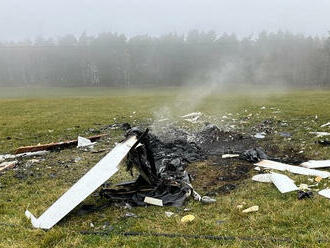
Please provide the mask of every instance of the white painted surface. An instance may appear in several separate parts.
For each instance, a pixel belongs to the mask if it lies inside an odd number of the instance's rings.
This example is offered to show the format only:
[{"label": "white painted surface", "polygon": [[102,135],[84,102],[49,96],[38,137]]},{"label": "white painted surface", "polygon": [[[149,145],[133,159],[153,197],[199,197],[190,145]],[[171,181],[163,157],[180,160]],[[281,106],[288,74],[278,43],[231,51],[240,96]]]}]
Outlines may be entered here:
[{"label": "white painted surface", "polygon": [[281,193],[285,193],[293,191],[298,190],[298,187],[295,185],[293,180],[288,177],[288,176],[276,173],[272,173],[270,177],[273,183]]},{"label": "white painted surface", "polygon": [[326,189],[322,190],[318,192],[320,195],[330,199],[330,189]]},{"label": "white painted surface", "polygon": [[88,139],[80,136],[78,136],[78,143],[77,148],[84,147],[92,146],[96,143],[92,143],[91,140]]},{"label": "white painted surface", "polygon": [[257,166],[275,170],[286,171],[296,174],[312,176],[319,176],[323,178],[325,178],[330,177],[330,172],[312,169],[296,166],[286,164],[269,160],[263,160],[255,164]]},{"label": "white painted surface", "polygon": [[118,171],[120,162],[122,161],[137,140],[136,136],[132,136],[124,142],[120,143],[92,168],[51,206],[37,219],[27,210],[25,213],[27,217],[31,219],[32,224],[35,228],[50,229],[92,193]]},{"label": "white painted surface", "polygon": [[163,206],[163,203],[161,199],[159,199],[151,197],[145,197],[144,202],[149,204],[159,206]]},{"label": "white painted surface", "polygon": [[309,161],[302,163],[301,166],[303,166],[303,167],[312,169],[313,168],[326,168],[330,167],[330,160],[309,160]]},{"label": "white painted surface", "polygon": [[270,176],[272,175],[269,173],[267,174],[259,174],[252,177],[253,182],[254,181],[267,183],[271,183],[272,181]]}]

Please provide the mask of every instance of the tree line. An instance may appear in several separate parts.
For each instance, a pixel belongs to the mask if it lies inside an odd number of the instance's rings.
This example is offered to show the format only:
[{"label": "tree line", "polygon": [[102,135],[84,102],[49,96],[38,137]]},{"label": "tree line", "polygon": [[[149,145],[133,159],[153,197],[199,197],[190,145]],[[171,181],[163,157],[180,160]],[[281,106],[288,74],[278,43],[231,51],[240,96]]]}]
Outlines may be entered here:
[{"label": "tree line", "polygon": [[[115,33],[103,33],[96,36],[90,36],[84,33],[78,37],[71,35],[66,35],[55,40],[39,38],[33,41],[11,42],[0,42],[0,86],[103,86],[126,87],[153,86],[179,86],[191,83],[201,85],[211,80],[216,83],[241,84],[284,84],[296,87],[314,86],[321,87],[330,86],[330,37],[312,37],[286,32],[269,33],[263,32],[256,37],[247,37],[238,39],[234,34],[230,35],[226,34],[218,35],[214,31],[204,32],[193,30],[184,35],[172,33],[157,37],[146,35],[141,35],[128,38],[124,35]],[[230,74],[223,79],[222,74],[229,65],[232,69]]]}]

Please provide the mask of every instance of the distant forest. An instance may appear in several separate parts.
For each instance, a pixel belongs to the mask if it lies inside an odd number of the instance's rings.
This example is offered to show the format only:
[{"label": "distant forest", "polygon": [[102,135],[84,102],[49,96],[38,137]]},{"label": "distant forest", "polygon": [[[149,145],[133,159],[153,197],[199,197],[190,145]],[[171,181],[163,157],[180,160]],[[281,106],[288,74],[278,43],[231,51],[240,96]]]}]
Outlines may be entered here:
[{"label": "distant forest", "polygon": [[271,33],[263,32],[256,37],[248,37],[239,39],[234,35],[217,35],[214,31],[202,32],[194,30],[185,35],[169,34],[157,37],[142,35],[128,38],[124,35],[113,33],[104,33],[95,37],[83,34],[79,38],[72,35],[66,35],[55,40],[38,38],[34,41],[14,42],[0,42],[0,86],[103,86],[128,87],[151,86],[179,86],[191,82],[200,85],[210,80],[216,82],[221,76],[223,69],[230,65],[232,69],[231,76],[226,78],[226,84],[240,84],[245,83],[266,85],[271,84],[284,84],[295,87],[307,87],[311,86],[324,87],[330,87],[330,37],[310,37],[284,32]]}]

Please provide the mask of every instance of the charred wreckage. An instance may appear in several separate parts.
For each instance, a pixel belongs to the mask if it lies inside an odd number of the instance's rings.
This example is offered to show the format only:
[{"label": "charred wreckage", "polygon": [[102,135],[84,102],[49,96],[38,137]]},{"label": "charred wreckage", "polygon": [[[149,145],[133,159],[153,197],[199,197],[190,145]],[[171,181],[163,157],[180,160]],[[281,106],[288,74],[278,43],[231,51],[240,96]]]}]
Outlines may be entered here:
[{"label": "charred wreckage", "polygon": [[[251,163],[257,163],[258,169],[263,172],[262,168],[280,170],[298,174],[318,176],[322,178],[330,177],[329,172],[285,164],[283,163],[299,164],[303,161],[294,161],[289,159],[283,160],[274,157],[270,158],[264,151],[258,148],[255,140],[237,133],[221,131],[217,126],[207,123],[202,130],[193,134],[188,133],[181,129],[167,128],[164,135],[155,135],[147,129],[132,128],[128,125],[125,126],[126,132],[124,140],[118,144],[67,191],[37,219],[27,209],[25,213],[35,228],[50,229],[95,191],[100,188],[99,195],[111,202],[124,202],[134,206],[144,206],[148,204],[160,206],[173,206],[178,207],[182,206],[187,198],[191,196],[196,200],[210,203],[216,200],[207,196],[201,197],[194,189],[192,185],[192,177],[186,170],[188,163],[203,161],[215,155],[216,161],[222,153],[222,158],[237,158],[245,161],[248,165],[243,165],[243,172],[247,173],[252,167]],[[278,173],[261,174],[252,180],[263,182],[271,182],[283,193],[298,190],[291,179]],[[124,182],[111,187],[106,183],[119,169],[121,163],[126,157],[126,168],[132,175],[136,171],[140,174],[133,182]],[[320,191],[320,195],[326,195],[330,192]],[[87,145],[92,145],[93,143],[87,141]],[[254,147],[248,151],[246,147]],[[46,147],[53,147],[48,143]]]}]

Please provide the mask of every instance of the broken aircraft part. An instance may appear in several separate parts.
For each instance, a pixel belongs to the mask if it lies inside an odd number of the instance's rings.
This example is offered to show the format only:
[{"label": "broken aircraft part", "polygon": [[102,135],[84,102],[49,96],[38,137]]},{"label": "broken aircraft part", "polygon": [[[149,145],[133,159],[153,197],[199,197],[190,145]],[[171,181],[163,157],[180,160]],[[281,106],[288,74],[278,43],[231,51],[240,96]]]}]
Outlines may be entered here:
[{"label": "broken aircraft part", "polygon": [[303,166],[303,167],[312,169],[317,168],[326,168],[330,167],[330,160],[309,160],[309,161],[302,163],[301,166]]},{"label": "broken aircraft part", "polygon": [[[73,146],[78,144],[78,140],[69,140],[71,141],[67,141],[55,143],[43,144],[34,146],[30,146],[20,147],[15,151],[15,154],[25,153],[28,152],[32,152],[48,150],[54,150],[60,148],[65,148]],[[103,137],[107,136],[109,134],[103,134],[99,135],[88,137],[89,140],[94,141]]]},{"label": "broken aircraft part", "polygon": [[319,176],[323,178],[326,178],[330,176],[330,172],[317,170],[313,169],[310,169],[302,167],[290,165],[282,163],[269,160],[263,160],[259,162],[254,165],[266,168],[283,171],[287,171],[292,173],[297,174],[312,176]]},{"label": "broken aircraft part", "polygon": [[322,190],[318,192],[319,194],[320,195],[330,199],[330,189],[325,189],[323,190]]},{"label": "broken aircraft part", "polygon": [[27,209],[25,214],[31,221],[34,228],[50,229],[71,211],[81,202],[86,198],[118,171],[120,162],[121,162],[137,141],[137,136],[129,136],[124,142],[120,143],[92,168],[51,206],[37,219]]},{"label": "broken aircraft part", "polygon": [[169,141],[162,141],[153,134],[143,134],[138,128],[133,128],[128,131],[127,135],[136,135],[139,139],[140,145],[130,151],[127,157],[127,170],[131,171],[133,167],[137,168],[140,174],[135,181],[118,185],[117,188],[104,188],[100,190],[100,195],[112,201],[125,201],[136,206],[146,206],[145,199],[155,198],[161,200],[164,206],[182,206],[183,202],[194,192],[190,182],[190,177],[184,168],[187,164],[193,161],[197,161],[202,157],[201,152],[197,145],[181,139],[177,139]]}]

